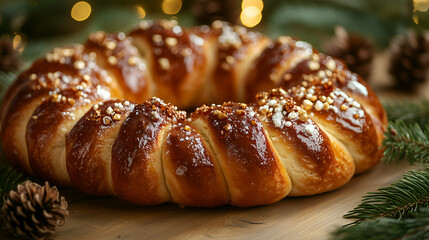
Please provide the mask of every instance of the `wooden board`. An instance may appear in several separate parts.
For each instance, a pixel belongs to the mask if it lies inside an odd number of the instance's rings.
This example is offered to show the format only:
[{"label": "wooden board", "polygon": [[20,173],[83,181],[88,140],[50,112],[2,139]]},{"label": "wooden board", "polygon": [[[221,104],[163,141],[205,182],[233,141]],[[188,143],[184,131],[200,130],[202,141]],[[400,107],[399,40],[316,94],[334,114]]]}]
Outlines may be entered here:
[{"label": "wooden board", "polygon": [[[273,205],[250,208],[239,208],[228,206],[209,209],[205,208],[182,208],[173,204],[166,204],[150,207],[137,206],[115,198],[98,198],[85,195],[72,188],[59,190],[68,199],[70,215],[66,219],[66,224],[58,230],[59,231],[50,238],[55,239],[77,239],[81,240],[88,239],[228,239],[328,239],[331,231],[336,227],[351,222],[341,217],[360,203],[362,196],[381,187],[387,186],[401,178],[402,174],[416,167],[411,167],[406,163],[399,164],[381,164],[370,171],[355,177],[346,185],[335,191],[310,197],[303,197],[287,198]],[[12,239],[3,229],[0,233],[0,239]]]}]

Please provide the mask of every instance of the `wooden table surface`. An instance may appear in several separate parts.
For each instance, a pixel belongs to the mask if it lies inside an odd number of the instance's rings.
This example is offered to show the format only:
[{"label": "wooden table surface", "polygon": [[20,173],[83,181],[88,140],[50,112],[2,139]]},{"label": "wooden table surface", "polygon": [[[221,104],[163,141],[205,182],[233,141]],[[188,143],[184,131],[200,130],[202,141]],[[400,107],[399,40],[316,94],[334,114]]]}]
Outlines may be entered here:
[{"label": "wooden table surface", "polygon": [[[158,206],[146,207],[139,206],[114,198],[98,198],[85,195],[72,188],[60,189],[60,192],[68,199],[70,215],[66,218],[66,224],[58,229],[57,233],[51,236],[50,239],[78,239],[82,240],[89,239],[329,239],[329,234],[335,227],[351,222],[341,217],[360,203],[362,196],[381,187],[389,186],[410,169],[416,169],[405,162],[400,164],[380,164],[370,171],[355,177],[346,185],[335,191],[310,197],[304,197],[286,198],[273,205],[249,208],[238,208],[229,206],[214,208],[182,208],[174,204],[163,204]],[[0,239],[14,239],[1,229]]]}]

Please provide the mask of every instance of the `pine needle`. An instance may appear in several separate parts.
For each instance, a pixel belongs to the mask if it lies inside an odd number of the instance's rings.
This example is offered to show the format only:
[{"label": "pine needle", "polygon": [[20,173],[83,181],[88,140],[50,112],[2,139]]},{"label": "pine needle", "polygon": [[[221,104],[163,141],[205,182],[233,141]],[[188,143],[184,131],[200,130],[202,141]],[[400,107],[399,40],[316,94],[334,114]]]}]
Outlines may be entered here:
[{"label": "pine needle", "polygon": [[422,99],[418,101],[395,101],[384,104],[384,107],[387,113],[389,121],[394,121],[401,120],[406,123],[411,124],[418,123],[421,127],[428,123],[429,119],[429,99]]},{"label": "pine needle", "polygon": [[382,218],[388,218],[400,220],[407,219],[419,208],[429,208],[429,167],[425,170],[419,171],[411,171],[398,181],[390,186],[385,188],[378,189],[377,192],[371,192],[362,198],[362,203],[343,217],[347,218],[354,218],[358,220],[348,225],[356,225],[364,220]]},{"label": "pine needle", "polygon": [[404,220],[386,218],[382,218],[364,221],[356,225],[343,227],[336,230],[333,234],[333,240],[359,240],[363,239],[368,240],[414,240],[429,239],[429,208],[421,208],[408,219]]},{"label": "pine needle", "polygon": [[0,207],[1,207],[5,198],[10,191],[16,189],[17,185],[21,183],[27,179],[23,177],[23,174],[19,172],[12,167],[6,164],[2,163],[0,165],[0,196],[1,194],[0,203]]},{"label": "pine needle", "polygon": [[384,156],[382,160],[385,162],[397,162],[401,160],[406,159],[412,164],[417,163],[425,164],[429,163],[429,126],[427,123],[423,128],[416,123],[412,124],[407,124],[401,120],[399,121],[391,122],[386,133],[383,142],[383,146],[385,147]]}]

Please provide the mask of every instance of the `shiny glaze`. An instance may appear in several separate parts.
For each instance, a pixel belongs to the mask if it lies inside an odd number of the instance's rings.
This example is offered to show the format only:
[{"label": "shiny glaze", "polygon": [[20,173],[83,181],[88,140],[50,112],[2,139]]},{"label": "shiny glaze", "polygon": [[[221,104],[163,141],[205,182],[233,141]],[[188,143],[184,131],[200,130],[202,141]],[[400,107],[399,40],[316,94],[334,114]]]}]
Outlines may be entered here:
[{"label": "shiny glaze", "polygon": [[[325,130],[329,132],[342,142],[348,147],[357,164],[356,171],[361,172],[371,167],[379,161],[379,139],[377,135],[383,132],[373,123],[373,119],[367,112],[359,102],[335,86],[330,77],[321,78],[316,75],[308,75],[304,74],[300,85],[294,87],[288,91],[289,95],[293,97],[296,102],[312,114],[314,120],[323,126],[327,126]],[[360,152],[359,156],[355,155],[354,152]],[[305,102],[312,105],[306,107]]]},{"label": "shiny glaze", "polygon": [[115,34],[102,32],[98,32],[90,35],[88,40],[85,44],[85,51],[96,54],[96,62],[112,74],[117,80],[123,92],[124,97],[132,101],[142,102],[149,98],[151,93],[150,84],[150,78],[146,63],[142,59],[136,47],[132,45],[130,40],[123,32]]},{"label": "shiny glaze", "polygon": [[[281,81],[277,87],[281,87],[285,89],[289,89],[297,85],[301,84],[303,74],[311,75],[315,75],[317,76],[320,71],[328,73],[330,78],[334,84],[336,86],[346,93],[350,95],[363,104],[366,103],[365,106],[370,107],[377,117],[383,124],[387,124],[387,116],[377,97],[367,83],[363,81],[361,77],[356,74],[349,71],[343,61],[325,55],[320,53],[312,56],[312,58],[304,60],[288,71],[284,73],[283,77],[284,81]],[[316,67],[310,67],[313,62],[317,62]],[[285,77],[285,75],[290,75],[290,77]],[[335,64],[328,65],[333,62]]]},{"label": "shiny glaze", "polygon": [[186,121],[173,126],[167,135],[163,148],[163,163],[165,176],[167,185],[174,201],[182,205],[189,206],[201,206],[212,207],[227,204],[229,200],[227,189],[220,169],[215,160],[198,131]]},{"label": "shiny glaze", "polygon": [[[36,109],[32,117],[29,121],[27,126],[26,137],[29,161],[31,167],[35,175],[49,180],[54,182],[58,182],[64,185],[68,184],[68,178],[64,179],[64,176],[58,175],[58,163],[60,156],[52,156],[51,152],[53,152],[55,148],[59,148],[63,150],[65,142],[65,135],[61,135],[65,125],[68,121],[73,123],[81,117],[75,115],[78,109],[90,106],[92,102],[105,100],[111,97],[108,90],[99,88],[95,89],[89,89],[87,88],[84,95],[80,97],[75,94],[78,92],[71,90],[63,90],[61,96],[52,95],[40,104]],[[64,101],[57,99],[65,99]],[[64,169],[65,173],[68,170]]]},{"label": "shiny glaze", "polygon": [[129,201],[145,205],[150,205],[159,204],[170,200],[169,194],[165,185],[161,162],[161,147],[164,140],[164,134],[171,123],[185,118],[185,113],[176,111],[172,105],[167,105],[163,103],[158,99],[153,99],[136,106],[124,122],[121,127],[112,148],[112,177],[115,191],[119,197]]},{"label": "shiny glaze", "polygon": [[115,134],[119,129],[123,122],[136,105],[124,100],[110,100],[108,101],[99,103],[94,105],[75,125],[67,136],[66,145],[67,170],[73,184],[83,192],[95,195],[113,195],[114,193],[111,178],[111,166],[110,151],[106,156],[102,153],[110,146],[105,146],[110,143],[110,138],[115,137]]},{"label": "shiny glaze", "polygon": [[[22,73],[9,89],[6,95],[10,97],[3,106],[2,115],[2,141],[6,142],[11,138],[17,134],[15,129],[9,127],[22,120],[22,111],[30,104],[41,102],[43,98],[47,97],[51,94],[58,93],[64,90],[80,88],[79,86],[89,87],[90,88],[98,85],[105,86],[109,84],[109,79],[105,71],[101,69],[90,59],[89,55],[85,54],[81,45],[74,45],[67,47],[55,49],[51,52],[43,59],[37,60],[28,70]],[[19,160],[23,158],[23,154],[16,150],[16,146],[12,144],[6,144],[4,147],[7,155],[13,165],[22,169],[26,169]],[[76,69],[75,64],[76,61],[82,62],[85,67],[81,69]],[[115,91],[109,90],[114,97]],[[82,76],[87,76],[85,80]]]},{"label": "shiny glaze", "polygon": [[264,204],[268,204],[275,199],[281,199],[289,192],[290,186],[289,179],[274,149],[265,132],[261,123],[253,110],[244,104],[228,102],[223,104],[222,106],[202,107],[196,110],[191,116],[194,121],[200,118],[204,119],[208,125],[211,135],[211,143],[218,151],[217,155],[228,186],[231,200],[231,204],[239,206],[250,206]]},{"label": "shiny glaze", "polygon": [[265,91],[277,87],[279,81],[281,81],[283,73],[293,67],[303,59],[308,58],[315,50],[308,44],[304,42],[294,40],[288,37],[283,37],[278,39],[266,48],[256,60],[252,69],[247,74],[245,85],[246,91],[246,97],[247,101],[252,101],[257,93],[261,91]]},{"label": "shiny glaze", "polygon": [[[281,137],[283,141],[290,145],[290,149],[298,151],[297,155],[301,157],[301,167],[305,168],[313,173],[318,175],[321,179],[326,178],[328,174],[333,174],[333,167],[334,155],[329,138],[320,128],[316,123],[309,118],[305,110],[298,108],[297,103],[285,92],[274,89],[266,93],[259,93],[256,100],[256,104],[252,105],[261,117],[267,123],[270,128],[269,132],[273,131],[277,131]],[[282,124],[275,123],[275,112],[278,107],[282,108],[280,117],[282,121]],[[280,104],[283,99],[285,104]],[[270,104],[270,100],[276,103]],[[290,117],[295,113],[296,117]],[[268,108],[263,106],[269,106]],[[316,183],[321,184],[322,182]]]},{"label": "shiny glaze", "polygon": [[234,26],[228,23],[219,21],[215,21],[212,25],[212,33],[216,36],[217,42],[217,62],[213,76],[213,91],[218,92],[215,96],[216,102],[233,101],[239,101],[239,97],[236,93],[240,91],[242,78],[246,75],[247,69],[242,65],[253,61],[256,56],[260,54],[260,53],[270,41],[269,39],[257,32],[249,31],[244,27]]},{"label": "shiny glaze", "polygon": [[206,62],[203,47],[205,40],[189,31],[180,27],[176,22],[162,20],[160,21],[145,21],[140,24],[139,27],[131,31],[128,35],[134,38],[142,38],[150,49],[150,52],[143,53],[151,56],[142,56],[149,60],[149,70],[152,71],[152,77],[157,86],[160,90],[157,95],[168,101],[175,101],[184,104],[181,99],[189,96],[179,93],[190,91],[192,95],[196,95],[203,85],[203,76],[198,74],[191,79],[190,76],[204,70]]},{"label": "shiny glaze", "polygon": [[[36,174],[57,183],[69,176],[65,173],[59,179],[55,153],[64,153],[65,132],[78,120],[76,116],[95,102],[121,97],[145,99],[145,92],[152,92],[185,108],[202,94],[207,93],[214,102],[218,91],[225,91],[223,96],[241,100],[240,90],[254,93],[262,89],[280,85],[289,88],[302,84],[303,74],[314,74],[327,69],[332,72],[335,86],[363,105],[335,115],[330,112],[313,113],[315,121],[317,116],[325,117],[342,131],[357,133],[352,137],[360,144],[366,143],[362,151],[371,152],[380,145],[386,119],[384,111],[375,95],[359,77],[347,70],[342,61],[334,60],[336,67],[331,69],[330,58],[318,53],[308,44],[282,37],[267,48],[253,64],[253,71],[242,73],[239,63],[249,61],[256,48],[263,48],[266,38],[258,34],[251,36],[240,28],[233,28],[238,34],[242,45],[222,48],[221,35],[215,28],[201,27],[201,31],[182,29],[173,21],[145,21],[127,37],[122,34],[103,34],[99,40],[95,33],[85,46],[77,45],[55,49],[43,59],[37,61],[14,82],[5,95],[1,111],[2,131],[1,136],[5,150],[13,165],[25,170],[25,149],[18,149],[15,139],[26,134],[31,166]],[[222,106],[200,107],[188,121],[185,114],[155,98],[131,109],[110,127],[81,120],[70,134],[67,152],[70,175],[83,191],[93,194],[116,194],[124,199],[141,204],[151,205],[169,201],[198,206],[215,206],[228,202],[237,206],[250,206],[273,203],[288,194],[291,183],[267,132],[277,131],[302,159],[300,163],[317,180],[308,182],[308,188],[304,194],[314,194],[343,185],[343,181],[336,185],[328,181],[342,178],[341,157],[334,158],[334,154],[347,155],[347,150],[330,142],[328,137],[306,113],[290,121],[260,109],[259,101],[250,107],[230,102]],[[92,137],[107,138],[109,131],[119,131],[112,147],[112,189],[106,181],[106,160],[95,154],[99,141]],[[219,45],[213,65],[217,68],[226,62],[233,62],[234,70],[212,73],[206,50],[212,48]],[[140,50],[141,56],[131,44],[137,44],[136,39],[143,39],[150,48],[148,52]],[[246,83],[231,83],[237,72],[248,75],[249,79]],[[216,75],[219,81],[206,92],[206,79]],[[209,136],[201,136],[197,120],[201,120],[208,128]],[[337,97],[332,104],[338,108],[345,98]],[[117,66],[105,65],[113,55],[117,61]],[[289,104],[285,113],[301,111]],[[174,194],[174,186],[181,185],[184,192]],[[349,118],[361,110],[365,113],[356,119]],[[27,132],[17,127],[18,123],[27,125]],[[370,132],[376,132],[377,141],[367,140],[375,135]],[[184,132],[184,125],[189,124],[190,132]],[[137,63],[147,62],[147,70]],[[164,167],[162,155],[168,158]],[[34,110],[33,116],[26,116]],[[95,162],[105,163],[104,167]],[[330,184],[324,186],[322,180]]]}]

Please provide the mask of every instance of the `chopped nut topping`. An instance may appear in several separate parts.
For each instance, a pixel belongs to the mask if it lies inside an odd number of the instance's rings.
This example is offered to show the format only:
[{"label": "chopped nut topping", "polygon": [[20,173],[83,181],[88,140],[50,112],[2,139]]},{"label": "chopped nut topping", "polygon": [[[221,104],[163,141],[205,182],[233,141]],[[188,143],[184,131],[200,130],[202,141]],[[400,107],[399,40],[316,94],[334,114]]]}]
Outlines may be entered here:
[{"label": "chopped nut topping", "polygon": [[230,131],[231,130],[231,126],[228,122],[228,124],[227,124],[222,128],[226,131]]},{"label": "chopped nut topping", "polygon": [[109,116],[105,116],[104,118],[103,116],[103,122],[105,125],[109,125],[110,124],[112,120]]},{"label": "chopped nut topping", "polygon": [[170,67],[170,63],[168,59],[166,58],[159,58],[158,61],[160,65],[163,70],[168,70]]},{"label": "chopped nut topping", "polygon": [[235,58],[232,56],[228,55],[225,59],[227,63],[231,65],[235,63]]},{"label": "chopped nut topping", "polygon": [[138,60],[139,59],[135,56],[133,56],[128,59],[128,64],[132,66],[136,65]]},{"label": "chopped nut topping", "polygon": [[106,113],[110,115],[111,114],[114,112],[112,108],[110,106],[106,109]]},{"label": "chopped nut topping", "polygon": [[84,61],[79,60],[75,61],[73,65],[75,69],[76,68],[78,70],[83,70],[81,69],[85,68],[85,63],[83,62]]},{"label": "chopped nut topping", "polygon": [[177,40],[176,38],[168,37],[167,39],[166,37],[166,41],[165,39],[167,45],[170,47],[173,47],[177,45]]},{"label": "chopped nut topping", "polygon": [[116,57],[114,56],[109,56],[108,59],[108,63],[112,65],[116,65],[118,61]]},{"label": "chopped nut topping", "polygon": [[257,124],[255,120],[251,120],[251,125],[256,126],[254,125],[258,125]]},{"label": "chopped nut topping", "polygon": [[96,110],[100,107],[98,106],[100,105],[97,104],[93,105],[92,109],[93,107],[93,110]]},{"label": "chopped nut topping", "polygon": [[157,43],[158,44],[162,44],[163,40],[161,35],[157,34],[154,34],[152,37],[153,42]]},{"label": "chopped nut topping", "polygon": [[309,110],[313,107],[313,104],[310,100],[306,99],[303,101],[303,105],[304,109]]},{"label": "chopped nut topping", "polygon": [[284,80],[287,81],[291,80],[292,76],[290,73],[286,73],[283,77]]},{"label": "chopped nut topping", "polygon": [[334,60],[332,59],[331,59],[327,61],[326,66],[329,70],[334,71],[336,67],[336,64]]},{"label": "chopped nut topping", "polygon": [[344,111],[348,109],[348,107],[344,104],[343,103],[340,107],[340,109]]},{"label": "chopped nut topping", "polygon": [[185,125],[184,128],[185,131],[189,131],[192,129],[187,125]]},{"label": "chopped nut topping", "polygon": [[319,100],[317,100],[315,104],[315,110],[317,111],[321,111],[323,108],[323,103]]},{"label": "chopped nut topping", "polygon": [[114,114],[113,119],[116,120],[116,121],[121,119],[121,115],[119,114]]},{"label": "chopped nut topping", "polygon": [[223,119],[227,117],[228,116],[224,113],[218,110],[214,110],[213,113],[213,115],[219,118],[219,119]]},{"label": "chopped nut topping", "polygon": [[90,81],[90,79],[91,79],[89,75],[86,74],[81,77],[86,81]]},{"label": "chopped nut topping", "polygon": [[318,62],[314,61],[310,61],[308,64],[308,66],[310,69],[311,70],[318,70],[320,68],[320,64]]},{"label": "chopped nut topping", "polygon": [[106,47],[107,48],[111,50],[114,50],[116,48],[117,44],[113,41],[108,41],[108,43],[107,41],[105,45]]},{"label": "chopped nut topping", "polygon": [[246,112],[243,110],[237,110],[236,113],[238,115],[242,115]]},{"label": "chopped nut topping", "polygon": [[32,73],[30,76],[30,80],[32,81],[36,80],[37,76],[35,73]]},{"label": "chopped nut topping", "polygon": [[38,116],[37,115],[33,115],[32,118],[32,119],[37,120]]}]

